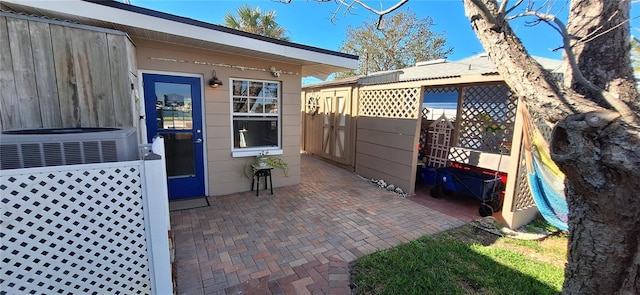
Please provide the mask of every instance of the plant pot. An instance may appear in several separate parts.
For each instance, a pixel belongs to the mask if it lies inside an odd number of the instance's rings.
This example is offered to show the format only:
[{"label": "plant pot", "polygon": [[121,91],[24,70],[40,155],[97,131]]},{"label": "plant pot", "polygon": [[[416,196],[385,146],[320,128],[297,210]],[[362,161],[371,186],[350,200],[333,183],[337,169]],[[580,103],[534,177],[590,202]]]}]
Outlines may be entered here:
[{"label": "plant pot", "polygon": [[264,157],[257,157],[256,162],[259,167],[263,167],[266,166],[266,158]]}]

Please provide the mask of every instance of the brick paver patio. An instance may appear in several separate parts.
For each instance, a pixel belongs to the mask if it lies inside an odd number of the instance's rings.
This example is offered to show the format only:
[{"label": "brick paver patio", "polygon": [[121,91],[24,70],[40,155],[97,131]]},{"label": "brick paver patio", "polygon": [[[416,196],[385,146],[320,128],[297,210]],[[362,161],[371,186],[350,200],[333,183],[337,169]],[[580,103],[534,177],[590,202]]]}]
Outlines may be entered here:
[{"label": "brick paver patio", "polygon": [[449,201],[424,198],[425,192],[419,190],[415,197],[405,198],[378,188],[352,173],[307,155],[302,155],[301,185],[277,188],[271,196],[264,190],[257,198],[254,191],[219,197],[210,197],[210,207],[171,212],[171,223],[175,238],[178,294],[350,294],[349,279],[349,262],[378,250],[392,247],[427,234],[432,234],[459,226],[477,217],[474,206],[452,210]]}]

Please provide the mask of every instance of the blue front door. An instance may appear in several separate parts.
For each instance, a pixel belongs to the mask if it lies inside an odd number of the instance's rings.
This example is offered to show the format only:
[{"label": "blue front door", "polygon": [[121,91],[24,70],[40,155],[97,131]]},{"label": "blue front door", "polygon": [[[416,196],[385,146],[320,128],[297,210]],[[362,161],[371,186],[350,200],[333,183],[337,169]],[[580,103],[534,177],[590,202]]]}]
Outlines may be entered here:
[{"label": "blue front door", "polygon": [[146,112],[147,138],[149,143],[155,135],[159,135],[164,138],[167,169],[169,200],[205,196],[203,146],[201,84],[201,79],[196,77],[175,76],[154,74],[143,74],[143,81],[145,108]]}]

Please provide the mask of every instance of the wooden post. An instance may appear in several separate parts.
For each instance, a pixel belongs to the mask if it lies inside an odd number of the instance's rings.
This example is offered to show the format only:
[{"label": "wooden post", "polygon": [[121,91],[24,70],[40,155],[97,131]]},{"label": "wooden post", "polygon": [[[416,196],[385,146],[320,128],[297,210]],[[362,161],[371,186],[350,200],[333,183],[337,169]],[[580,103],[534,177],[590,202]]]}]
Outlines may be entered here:
[{"label": "wooden post", "polygon": [[518,210],[516,207],[516,202],[518,197],[520,182],[520,170],[523,136],[527,136],[523,133],[524,119],[521,110],[523,104],[520,100],[518,104],[514,126],[514,132],[510,156],[510,161],[508,171],[508,178],[505,190],[504,202],[502,211],[502,215],[508,227],[514,229],[526,224],[535,218],[538,212],[537,207],[534,206],[523,210]]}]

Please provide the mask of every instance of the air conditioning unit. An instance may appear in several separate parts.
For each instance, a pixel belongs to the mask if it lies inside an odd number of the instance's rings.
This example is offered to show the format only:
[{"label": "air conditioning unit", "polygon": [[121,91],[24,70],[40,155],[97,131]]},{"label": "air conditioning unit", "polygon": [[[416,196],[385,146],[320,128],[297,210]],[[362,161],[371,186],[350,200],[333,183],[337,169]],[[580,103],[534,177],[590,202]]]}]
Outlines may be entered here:
[{"label": "air conditioning unit", "polygon": [[13,169],[52,166],[125,161],[137,160],[139,157],[136,128],[61,128],[59,129],[40,129],[5,131],[0,134],[0,169]]}]

